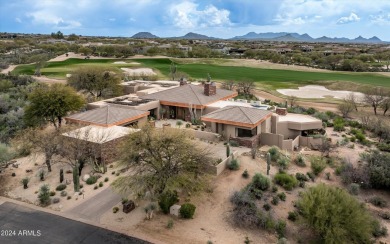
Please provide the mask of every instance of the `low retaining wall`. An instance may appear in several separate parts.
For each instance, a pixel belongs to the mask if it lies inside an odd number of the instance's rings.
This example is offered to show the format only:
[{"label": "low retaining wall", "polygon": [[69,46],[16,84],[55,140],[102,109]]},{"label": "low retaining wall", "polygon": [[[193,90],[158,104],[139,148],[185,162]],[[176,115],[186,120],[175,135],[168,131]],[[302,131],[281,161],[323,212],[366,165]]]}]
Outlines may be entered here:
[{"label": "low retaining wall", "polygon": [[[234,156],[234,158],[237,158],[238,156],[238,151],[234,151],[229,157],[225,158],[222,162],[215,166],[210,165],[208,168],[208,172],[213,175],[217,176],[221,174],[227,167],[228,163],[229,164]],[[233,157],[232,156],[233,154]]]},{"label": "low retaining wall", "polygon": [[318,148],[318,146],[322,145],[322,138],[305,137],[301,136],[299,142],[300,146],[304,146],[308,147],[312,149]]},{"label": "low retaining wall", "polygon": [[219,134],[205,131],[199,130],[191,130],[194,132],[194,136],[199,139],[210,141],[217,142],[219,142],[221,137]]},{"label": "low retaining wall", "polygon": [[234,141],[240,145],[246,147],[251,148],[258,145],[259,141],[259,135],[257,135],[250,138],[241,138],[237,137],[228,139],[231,141]]}]

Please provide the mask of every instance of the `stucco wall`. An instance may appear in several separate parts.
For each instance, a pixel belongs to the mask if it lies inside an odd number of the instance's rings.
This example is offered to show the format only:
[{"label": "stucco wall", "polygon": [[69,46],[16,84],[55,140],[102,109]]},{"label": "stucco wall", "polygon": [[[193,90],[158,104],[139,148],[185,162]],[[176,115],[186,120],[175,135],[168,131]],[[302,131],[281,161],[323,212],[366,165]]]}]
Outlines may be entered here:
[{"label": "stucco wall", "polygon": [[208,168],[208,171],[209,173],[217,176],[221,174],[227,167],[227,166],[231,161],[233,157],[236,158],[238,157],[238,151],[234,151],[233,154],[232,152],[233,156],[234,157],[230,156],[217,165],[215,166],[210,165]]},{"label": "stucco wall", "polygon": [[263,145],[274,146],[274,145],[279,147],[280,148],[284,147],[283,146],[283,139],[284,139],[283,135],[274,134],[270,133],[263,133],[261,134],[260,135],[260,144]]}]

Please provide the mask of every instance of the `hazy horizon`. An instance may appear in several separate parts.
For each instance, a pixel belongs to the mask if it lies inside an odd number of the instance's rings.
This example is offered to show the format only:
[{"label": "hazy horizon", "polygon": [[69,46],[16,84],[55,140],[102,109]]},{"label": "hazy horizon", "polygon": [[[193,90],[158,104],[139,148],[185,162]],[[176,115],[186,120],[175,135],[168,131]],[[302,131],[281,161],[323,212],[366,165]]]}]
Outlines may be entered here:
[{"label": "hazy horizon", "polygon": [[94,1],[90,0],[42,0],[38,1],[26,0],[18,0],[10,1],[0,0],[0,32],[39,33],[48,34],[59,30],[65,34],[74,33],[78,35],[130,37],[139,32],[150,32],[160,37],[182,36],[189,32],[193,32],[210,36],[222,38],[230,38],[252,32],[296,32],[300,34],[306,33],[315,38],[324,36],[354,38],[360,35],[366,38],[375,36],[385,41],[390,41],[390,31],[383,31],[390,28],[390,1],[386,0],[367,1],[363,0],[276,0],[270,1],[260,0],[256,1],[246,0],[154,0],[119,0],[108,2],[101,0]]}]

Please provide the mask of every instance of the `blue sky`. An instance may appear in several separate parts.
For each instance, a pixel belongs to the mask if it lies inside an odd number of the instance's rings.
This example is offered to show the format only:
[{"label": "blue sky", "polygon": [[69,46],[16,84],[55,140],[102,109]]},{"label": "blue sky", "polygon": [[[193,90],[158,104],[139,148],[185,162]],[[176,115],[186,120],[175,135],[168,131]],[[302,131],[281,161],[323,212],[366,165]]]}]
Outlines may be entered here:
[{"label": "blue sky", "polygon": [[307,33],[314,37],[326,36],[355,38],[359,35],[366,37],[377,36],[383,40],[390,41],[390,0],[0,0],[0,32],[47,33],[55,32],[59,30],[66,34],[74,33],[84,35],[127,36],[131,36],[140,31],[148,31],[161,37],[178,36],[191,31],[212,36],[227,38],[245,34],[250,31],[259,32],[290,32]]}]

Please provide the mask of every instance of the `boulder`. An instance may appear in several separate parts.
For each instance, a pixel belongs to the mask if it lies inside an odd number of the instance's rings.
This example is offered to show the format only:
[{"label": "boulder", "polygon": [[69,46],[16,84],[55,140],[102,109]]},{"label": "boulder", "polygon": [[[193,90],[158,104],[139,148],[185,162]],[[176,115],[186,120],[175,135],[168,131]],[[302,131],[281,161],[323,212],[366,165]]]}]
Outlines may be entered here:
[{"label": "boulder", "polygon": [[90,175],[89,174],[85,174],[82,179],[85,183],[90,177]]},{"label": "boulder", "polygon": [[180,212],[180,210],[181,206],[179,205],[175,205],[177,204],[173,205],[170,207],[170,214],[172,215],[179,216]]},{"label": "boulder", "polygon": [[123,203],[123,211],[124,213],[128,213],[135,209],[135,203],[131,200],[126,201],[128,202]]}]

